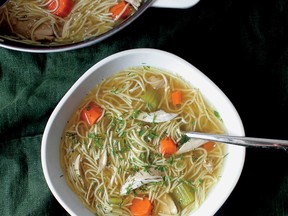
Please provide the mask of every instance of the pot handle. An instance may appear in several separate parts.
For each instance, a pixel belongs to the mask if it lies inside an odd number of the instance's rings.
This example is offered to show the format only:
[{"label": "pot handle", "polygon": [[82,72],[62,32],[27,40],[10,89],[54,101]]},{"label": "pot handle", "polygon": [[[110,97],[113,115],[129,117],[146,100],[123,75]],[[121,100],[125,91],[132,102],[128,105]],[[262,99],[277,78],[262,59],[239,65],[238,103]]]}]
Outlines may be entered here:
[{"label": "pot handle", "polygon": [[201,0],[155,0],[151,7],[172,8],[179,8],[186,9],[191,7],[198,3]]}]

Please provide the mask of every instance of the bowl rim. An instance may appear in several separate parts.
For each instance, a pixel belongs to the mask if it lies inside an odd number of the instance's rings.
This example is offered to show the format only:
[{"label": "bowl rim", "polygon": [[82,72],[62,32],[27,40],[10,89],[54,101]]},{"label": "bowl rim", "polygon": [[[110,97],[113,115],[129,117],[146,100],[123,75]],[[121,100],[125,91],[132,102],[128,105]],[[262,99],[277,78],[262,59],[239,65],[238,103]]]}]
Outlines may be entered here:
[{"label": "bowl rim", "polygon": [[[204,74],[187,61],[171,53],[162,50],[150,48],[137,48],[135,49],[125,50],[111,55],[101,60],[88,69],[72,86],[65,94],[62,98],[57,105],[49,118],[47,123],[42,137],[41,148],[41,159],[42,167],[45,179],[52,193],[57,200],[64,208],[69,214],[74,215],[74,213],[62,198],[61,196],[55,188],[52,182],[51,176],[47,167],[47,159],[46,155],[47,145],[47,141],[49,137],[49,132],[53,123],[56,118],[58,113],[61,109],[64,104],[73,94],[77,87],[81,86],[82,82],[89,78],[90,74],[97,73],[97,70],[103,66],[110,63],[112,61],[126,56],[138,54],[147,54],[152,53],[156,54],[169,56],[170,58],[174,58],[178,61],[189,66],[198,71],[204,80],[209,82],[212,86],[218,90],[230,106],[230,107],[238,122],[240,128],[237,135],[244,136],[244,128],[242,122],[238,113],[234,106],[225,94],[219,89],[217,85]],[[233,148],[237,148],[237,151],[239,151],[239,159],[238,170],[237,175],[234,176],[233,182],[228,185],[230,187],[226,193],[225,199],[219,200],[217,207],[210,211],[213,215],[217,212],[228,198],[234,189],[241,175],[244,165],[246,152],[246,148],[241,146],[233,146]],[[199,207],[192,216],[200,215],[200,216],[204,215],[198,214]],[[219,183],[213,186],[212,190],[210,189],[209,194]]]}]

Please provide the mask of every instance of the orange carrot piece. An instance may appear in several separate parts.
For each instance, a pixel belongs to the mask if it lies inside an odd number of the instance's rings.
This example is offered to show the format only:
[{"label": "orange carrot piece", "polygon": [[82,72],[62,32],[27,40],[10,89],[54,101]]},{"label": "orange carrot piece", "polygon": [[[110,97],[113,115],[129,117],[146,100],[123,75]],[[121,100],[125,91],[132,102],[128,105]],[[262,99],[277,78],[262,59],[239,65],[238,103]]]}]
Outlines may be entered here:
[{"label": "orange carrot piece", "polygon": [[[120,15],[120,18],[123,19],[127,18],[128,16],[132,14],[133,9],[129,4],[126,9],[125,8],[127,4],[125,1],[122,1],[117,4],[111,7],[109,11],[110,12],[113,19],[118,18],[116,17]],[[124,8],[126,10],[123,13]]]},{"label": "orange carrot piece", "polygon": [[102,108],[98,106],[98,105],[93,102],[90,102],[81,112],[80,116],[81,120],[86,121],[90,126],[94,124],[99,118],[102,114]]},{"label": "orange carrot piece", "polygon": [[153,207],[151,202],[146,195],[143,199],[135,198],[132,201],[132,205],[130,207],[131,212],[133,216],[150,216]]},{"label": "orange carrot piece", "polygon": [[165,139],[161,140],[160,145],[160,151],[165,157],[168,156],[172,155],[177,151],[177,147],[173,140],[169,137],[165,137],[163,138]]},{"label": "orange carrot piece", "polygon": [[56,9],[57,5],[57,4],[56,0],[54,0],[48,5],[48,9],[50,10],[54,10],[56,11],[50,12],[53,14],[63,18],[67,16],[71,11],[73,7],[73,1],[71,0],[58,0],[58,8]]},{"label": "orange carrot piece", "polygon": [[171,96],[173,105],[178,105],[182,103],[182,92],[180,91],[176,91],[172,92]]},{"label": "orange carrot piece", "polygon": [[209,141],[205,143],[201,146],[208,151],[209,151],[213,150],[216,146],[216,143],[212,141]]}]

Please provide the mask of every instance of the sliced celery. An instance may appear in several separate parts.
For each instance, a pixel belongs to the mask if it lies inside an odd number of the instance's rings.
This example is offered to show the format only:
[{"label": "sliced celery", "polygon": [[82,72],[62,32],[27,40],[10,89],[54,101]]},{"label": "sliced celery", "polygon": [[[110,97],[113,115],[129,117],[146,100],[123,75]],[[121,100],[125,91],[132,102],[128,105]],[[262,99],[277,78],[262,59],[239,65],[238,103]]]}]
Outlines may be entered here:
[{"label": "sliced celery", "polygon": [[110,204],[119,205],[123,202],[122,198],[118,197],[111,197],[110,200]]},{"label": "sliced celery", "polygon": [[141,96],[141,99],[145,101],[144,102],[148,105],[147,106],[150,111],[153,111],[157,109],[160,102],[159,93],[151,87],[152,88],[147,88],[145,93]]},{"label": "sliced celery", "polygon": [[191,188],[187,185],[183,183],[182,183],[175,188],[172,193],[174,198],[175,198],[176,203],[183,209],[184,208],[190,204],[194,201],[194,194]]}]

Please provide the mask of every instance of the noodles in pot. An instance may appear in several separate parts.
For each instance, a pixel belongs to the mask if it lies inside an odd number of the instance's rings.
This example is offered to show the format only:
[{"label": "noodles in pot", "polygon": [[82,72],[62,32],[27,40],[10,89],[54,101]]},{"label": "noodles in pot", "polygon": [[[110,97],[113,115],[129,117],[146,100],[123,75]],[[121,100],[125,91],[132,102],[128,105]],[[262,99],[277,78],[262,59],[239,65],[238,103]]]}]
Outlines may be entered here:
[{"label": "noodles in pot", "polygon": [[[180,77],[153,67],[144,66],[127,69],[117,73],[104,80],[89,93],[67,123],[61,142],[61,165],[66,179],[69,185],[87,207],[97,215],[140,215],[139,211],[142,211],[141,215],[187,215],[197,209],[205,199],[210,188],[218,181],[225,153],[224,145],[220,143],[214,143],[190,139],[184,135],[184,131],[199,131],[213,133],[224,133],[223,123],[217,112],[205,102],[199,89],[193,88]],[[136,207],[141,203],[141,208]],[[174,95],[178,91],[178,97]]]},{"label": "noodles in pot", "polygon": [[0,10],[0,38],[18,41],[29,44],[46,45],[55,45],[73,43],[85,40],[102,34],[110,30],[133,14],[145,0],[58,0],[9,0]]}]

